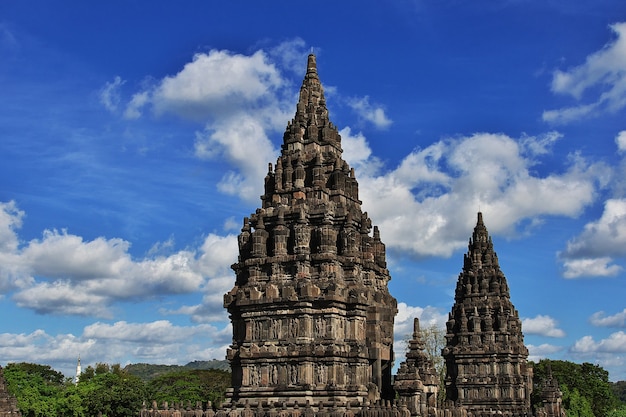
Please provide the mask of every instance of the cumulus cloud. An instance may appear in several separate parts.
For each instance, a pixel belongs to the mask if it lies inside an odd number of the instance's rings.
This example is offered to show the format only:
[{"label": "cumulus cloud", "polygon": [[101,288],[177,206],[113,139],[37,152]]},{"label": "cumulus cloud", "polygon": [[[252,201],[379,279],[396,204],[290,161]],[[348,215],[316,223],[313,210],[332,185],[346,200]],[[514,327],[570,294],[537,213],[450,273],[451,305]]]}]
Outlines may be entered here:
[{"label": "cumulus cloud", "polygon": [[353,166],[361,165],[371,157],[372,153],[368,145],[365,136],[360,132],[355,135],[353,135],[350,127],[346,127],[339,131],[340,135],[342,138],[343,158]]},{"label": "cumulus cloud", "polygon": [[[279,151],[268,137],[283,130],[293,111],[293,96],[295,88],[278,66],[295,65],[295,60],[306,55],[303,40],[296,39],[276,46],[268,52],[259,50],[250,55],[237,54],[224,50],[212,50],[207,53],[199,53],[175,75],[167,76],[156,82],[154,86],[135,93],[126,108],[125,117],[129,119],[140,118],[148,107],[157,115],[170,114],[206,124],[204,129],[196,134],[195,155],[201,159],[225,161],[232,169],[226,171],[217,186],[220,191],[255,203],[262,190],[262,181],[267,169],[267,163],[275,160]],[[300,71],[305,61],[303,57],[300,61]],[[250,152],[254,152],[254,158],[250,157]]]},{"label": "cumulus cloud", "polygon": [[348,100],[348,104],[357,114],[361,119],[373,124],[376,128],[383,129],[388,127],[393,123],[387,116],[383,107],[371,104],[370,102],[369,95],[361,98],[355,98]]},{"label": "cumulus cloud", "polygon": [[610,316],[606,316],[606,312],[602,311],[594,313],[590,318],[590,322],[595,326],[604,327],[626,327],[626,308],[623,311]]},{"label": "cumulus cloud", "polygon": [[534,318],[524,318],[522,321],[522,328],[525,334],[532,334],[550,337],[560,338],[565,336],[565,333],[562,329],[558,328],[558,324],[556,320],[549,316],[539,315]]},{"label": "cumulus cloud", "polygon": [[[196,134],[195,151],[197,156],[204,159],[212,159],[219,158],[227,161],[234,169],[227,171],[217,185],[218,189],[225,194],[236,195],[245,200],[256,203],[262,192],[262,179],[266,175],[268,162],[276,160],[278,152],[268,137],[263,121],[255,115],[247,115],[243,114],[236,118],[229,119],[216,124],[208,125],[204,132]],[[255,152],[252,158],[250,151]]]},{"label": "cumulus cloud", "polygon": [[17,231],[25,214],[12,203],[3,203],[0,207],[0,262],[0,275],[3,288],[16,290],[12,297],[19,306],[43,313],[111,317],[110,307],[114,302],[148,299],[159,296],[190,293],[201,290],[207,291],[204,310],[211,312],[221,308],[221,296],[232,284],[233,278],[228,268],[237,257],[236,237],[232,235],[224,236],[209,234],[199,248],[177,251],[166,256],[152,251],[145,258],[135,259],[129,253],[130,243],[122,239],[99,237],[90,241],[84,241],[82,237],[63,231],[45,230],[41,239],[34,239],[19,247]]},{"label": "cumulus cloud", "polygon": [[558,70],[554,71],[551,87],[552,91],[559,94],[567,94],[581,101],[585,92],[594,89],[599,91],[593,102],[565,108],[545,111],[542,116],[545,121],[557,123],[567,123],[580,118],[593,116],[605,112],[616,112],[626,107],[626,22],[612,24],[610,28],[617,37],[601,49],[587,57],[585,63],[565,71]]},{"label": "cumulus cloud", "polygon": [[190,326],[180,326],[165,320],[144,323],[120,321],[111,323],[96,322],[85,327],[80,335],[66,334],[51,335],[42,330],[37,330],[29,334],[0,333],[0,354],[5,362],[15,362],[24,361],[47,364],[71,377],[75,370],[76,358],[80,355],[83,366],[94,365],[98,362],[123,364],[146,362],[150,363],[183,364],[195,360],[223,359],[232,333],[230,324],[220,328],[206,324]]},{"label": "cumulus cloud", "polygon": [[542,344],[537,346],[530,344],[527,347],[529,351],[529,356],[528,358],[530,361],[537,362],[554,354],[563,350],[563,347],[549,344]]},{"label": "cumulus cloud", "polygon": [[276,66],[268,60],[267,54],[260,50],[249,56],[231,53],[223,50],[212,50],[208,53],[198,53],[177,75],[165,77],[153,91],[151,99],[157,113],[171,112],[183,117],[201,120],[240,111],[241,107],[249,108],[256,105],[262,105],[263,101],[270,102],[276,98],[276,91],[285,82]]},{"label": "cumulus cloud", "polygon": [[[365,208],[384,234],[383,238],[388,248],[417,256],[449,256],[456,250],[465,246],[468,232],[475,223],[475,214],[479,207],[485,216],[491,233],[514,235],[528,230],[518,230],[518,225],[527,219],[532,227],[543,216],[576,216],[595,199],[597,188],[603,185],[609,168],[601,164],[590,164],[578,155],[572,155],[564,172],[538,176],[534,169],[540,162],[542,156],[550,152],[550,148],[561,136],[554,132],[536,136],[524,136],[518,140],[503,134],[477,133],[470,136],[442,139],[423,149],[416,149],[408,155],[393,169],[383,172],[381,162],[374,158],[362,159],[369,153],[369,145],[361,137],[353,138],[349,129],[350,155],[358,155],[360,192]],[[459,207],[467,208],[466,212],[460,212]]]},{"label": "cumulus cloud", "polygon": [[611,334],[609,337],[596,342],[592,336],[585,336],[575,342],[574,346],[571,349],[572,352],[585,354],[598,352],[607,353],[626,353],[626,333],[620,331]]},{"label": "cumulus cloud", "polygon": [[605,203],[602,216],[596,221],[591,222],[585,225],[581,234],[573,238],[568,242],[565,250],[559,254],[565,269],[563,275],[567,278],[576,278],[586,276],[615,276],[623,269],[621,266],[613,263],[615,257],[624,257],[626,253],[626,199],[608,199]]},{"label": "cumulus cloud", "polygon": [[597,258],[587,258],[567,260],[563,261],[563,277],[566,278],[571,279],[583,277],[612,277],[618,275],[623,269],[621,266],[612,264],[613,260],[609,257],[599,257]]}]

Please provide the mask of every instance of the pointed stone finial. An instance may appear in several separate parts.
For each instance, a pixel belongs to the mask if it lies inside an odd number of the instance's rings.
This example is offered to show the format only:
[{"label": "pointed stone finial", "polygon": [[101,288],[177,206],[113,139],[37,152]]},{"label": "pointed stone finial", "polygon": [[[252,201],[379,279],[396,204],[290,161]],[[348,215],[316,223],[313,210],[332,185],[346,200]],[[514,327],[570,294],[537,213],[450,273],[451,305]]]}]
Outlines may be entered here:
[{"label": "pointed stone finial", "polygon": [[316,73],[317,71],[316,60],[316,56],[312,53],[308,55],[307,69],[307,73]]}]

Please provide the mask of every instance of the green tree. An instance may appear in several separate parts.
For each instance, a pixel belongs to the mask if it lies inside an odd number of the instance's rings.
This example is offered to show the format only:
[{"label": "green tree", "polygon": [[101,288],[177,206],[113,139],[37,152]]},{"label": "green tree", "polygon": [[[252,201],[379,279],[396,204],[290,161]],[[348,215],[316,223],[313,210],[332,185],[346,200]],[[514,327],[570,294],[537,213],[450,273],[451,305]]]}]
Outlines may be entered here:
[{"label": "green tree", "polygon": [[78,386],[70,382],[65,384],[65,389],[60,394],[57,404],[57,415],[65,417],[86,417],[82,396],[81,395]]},{"label": "green tree", "polygon": [[[608,380],[608,372],[599,366],[588,363],[577,364],[573,362],[545,359],[534,365],[534,381],[535,389],[533,395],[533,403],[537,403],[541,388],[550,368],[553,375],[559,383],[560,388],[563,393],[563,403],[569,415],[573,413],[586,413],[583,398],[591,408],[593,417],[605,417],[607,413],[617,407],[618,402],[611,389],[611,385]],[[566,394],[572,397],[566,404]]]},{"label": "green tree", "polygon": [[226,391],[230,385],[231,381],[231,377],[230,373],[222,370],[212,369],[208,370],[188,370],[171,372],[161,375],[150,381],[147,385],[148,398],[159,403],[164,401],[180,403],[190,401],[192,404],[198,401],[204,402],[208,400],[215,404],[220,404],[224,401]]},{"label": "green tree", "polygon": [[574,387],[571,391],[567,386],[563,386],[562,390],[563,396],[563,405],[566,410],[567,417],[595,417],[591,406],[587,398],[581,395],[577,389]]},{"label": "green tree", "polygon": [[437,400],[440,406],[443,406],[446,397],[445,386],[445,364],[441,351],[446,346],[446,341],[445,337],[446,333],[445,329],[440,327],[435,324],[433,324],[424,328],[420,328],[420,332],[425,345],[425,352],[432,361],[437,374],[439,382],[438,391],[438,396]]},{"label": "green tree", "polygon": [[97,416],[99,412],[105,417],[135,417],[140,409],[145,398],[145,386],[141,379],[122,370],[119,365],[110,366],[105,364],[97,364],[93,374],[90,371],[85,379],[81,374],[77,387],[79,395],[82,399],[82,404],[85,417]]},{"label": "green tree", "polygon": [[50,366],[27,363],[10,363],[4,369],[4,374],[8,389],[16,397],[19,408],[23,416],[28,417],[51,416],[57,415],[57,412],[59,399],[64,388],[63,382],[64,380],[64,375],[54,370]]},{"label": "green tree", "polygon": [[626,405],[622,405],[617,408],[607,413],[606,417],[626,417]]},{"label": "green tree", "polygon": [[626,405],[626,381],[617,381],[619,382],[612,383],[611,386],[612,390],[614,394],[621,403]]}]

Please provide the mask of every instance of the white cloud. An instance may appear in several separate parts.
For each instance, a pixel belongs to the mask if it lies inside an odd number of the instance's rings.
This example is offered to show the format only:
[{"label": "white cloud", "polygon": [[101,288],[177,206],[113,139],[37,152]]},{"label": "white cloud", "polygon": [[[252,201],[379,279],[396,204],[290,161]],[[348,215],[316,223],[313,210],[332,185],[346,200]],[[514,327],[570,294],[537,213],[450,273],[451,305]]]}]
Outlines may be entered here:
[{"label": "white cloud", "polygon": [[[595,199],[596,187],[604,183],[608,168],[600,164],[589,164],[577,155],[571,156],[569,166],[563,173],[554,173],[541,177],[535,174],[533,167],[539,163],[538,159],[550,151],[550,146],[561,137],[558,133],[550,132],[544,135],[534,137],[524,136],[519,141],[503,134],[477,133],[472,136],[441,140],[423,149],[417,149],[405,157],[395,169],[382,173],[380,161],[373,158],[359,162],[360,197],[374,222],[379,225],[387,248],[419,256],[450,256],[453,251],[465,246],[468,233],[475,223],[476,212],[479,208],[484,213],[490,232],[512,235],[520,232],[516,226],[526,219],[532,227],[537,224],[543,215],[576,216]],[[362,139],[357,143],[362,156],[367,154]]]},{"label": "white cloud", "polygon": [[585,63],[565,71],[558,70],[554,72],[551,88],[553,92],[561,94],[569,94],[577,100],[582,99],[585,92],[598,87],[600,91],[594,102],[566,108],[545,111],[543,117],[547,122],[566,123],[576,119],[594,115],[604,112],[616,112],[626,107],[626,22],[610,25],[611,30],[615,33],[616,39],[606,45],[600,50],[588,56]]},{"label": "white cloud", "polygon": [[296,56],[304,56],[304,42],[298,39],[282,44],[267,53],[261,49],[251,55],[242,55],[223,50],[212,50],[207,53],[196,54],[177,74],[165,77],[150,88],[136,93],[127,105],[125,117],[131,119],[141,117],[144,108],[150,105],[156,114],[170,113],[188,119],[205,123],[205,130],[196,134],[195,155],[202,159],[221,159],[233,167],[226,171],[217,186],[220,191],[255,203],[262,192],[262,179],[265,175],[268,163],[276,160],[278,152],[269,138],[270,134],[280,133],[293,113],[293,85],[281,72],[273,60],[280,61],[283,65],[294,62]]},{"label": "white cloud", "polygon": [[593,314],[590,318],[590,322],[595,326],[606,327],[626,327],[626,308],[623,311],[611,316],[606,316],[604,311],[597,312]]},{"label": "white cloud", "polygon": [[223,359],[232,335],[232,330],[229,324],[220,328],[206,324],[191,326],[180,326],[164,320],[143,323],[119,321],[112,324],[97,322],[85,327],[81,335],[65,334],[51,335],[42,330],[37,330],[29,334],[20,334],[6,333],[0,334],[0,355],[6,363],[24,361],[47,364],[69,376],[74,376],[77,357],[80,355],[83,368],[101,362],[112,364],[119,363],[123,366],[129,363],[142,363],[183,364],[195,360]]},{"label": "white cloud", "polygon": [[112,82],[107,82],[100,92],[100,102],[108,111],[112,112],[116,112],[121,99],[120,90],[121,86],[125,84],[125,81],[120,78],[122,77],[116,76]]},{"label": "white cloud", "polygon": [[[280,63],[280,67],[292,72],[298,77],[302,76],[303,67],[303,63],[307,62],[307,57],[310,52],[307,48],[306,42],[300,38],[296,38],[283,42],[267,51],[272,58],[272,59]],[[315,53],[319,56],[319,50]]]},{"label": "white cloud", "polygon": [[218,184],[218,189],[227,194],[236,195],[245,200],[252,202],[257,202],[262,192],[263,179],[267,172],[268,162],[276,160],[278,153],[267,136],[263,120],[254,115],[242,115],[238,117],[221,122],[207,127],[205,131],[196,137],[195,150],[197,156],[206,159],[222,158],[229,162],[235,169],[225,173]]},{"label": "white cloud", "polygon": [[205,240],[200,250],[201,254],[197,261],[198,268],[209,278],[203,288],[204,293],[201,303],[196,305],[186,305],[176,309],[162,310],[162,314],[182,314],[189,315],[194,322],[201,323],[228,321],[227,311],[223,308],[223,296],[234,287],[235,277],[229,266],[237,260],[238,248],[236,235],[229,235],[224,237],[210,234]]},{"label": "white cloud", "polygon": [[83,332],[83,337],[104,340],[113,340],[129,342],[136,342],[156,344],[162,344],[178,342],[201,333],[214,330],[213,326],[205,325],[201,325],[193,327],[185,327],[175,326],[170,322],[166,320],[160,320],[148,323],[130,323],[123,321],[119,321],[112,324],[108,324],[99,322],[86,326]]},{"label": "white cloud", "polygon": [[398,312],[394,322],[394,341],[395,365],[398,366],[401,362],[405,360],[406,349],[408,340],[412,337],[414,325],[414,318],[420,319],[420,328],[425,329],[433,326],[445,332],[446,327],[446,322],[448,317],[447,313],[441,313],[437,308],[430,306],[424,307],[414,306],[410,306],[403,302],[398,302]]},{"label": "white cloud", "polygon": [[360,118],[369,122],[379,129],[384,129],[390,126],[392,122],[387,116],[384,109],[382,107],[371,104],[369,96],[367,96],[360,98],[354,98],[348,101],[348,105],[357,113]]},{"label": "white cloud", "polygon": [[565,336],[565,332],[561,329],[558,328],[558,324],[555,319],[549,316],[539,315],[534,318],[524,318],[522,321],[522,328],[525,334],[532,334],[550,337],[560,338]]},{"label": "white cloud", "polygon": [[611,264],[613,258],[607,257],[599,257],[597,258],[586,258],[566,260],[562,263],[564,268],[563,275],[564,277],[569,279],[583,277],[610,277],[615,276],[621,272],[623,269],[620,265]]},{"label": "white cloud", "polygon": [[619,151],[622,152],[626,151],[626,130],[624,130],[619,132],[615,139],[617,146]]},{"label": "white cloud", "polygon": [[343,158],[352,166],[356,168],[363,166],[371,157],[372,153],[370,148],[364,135],[360,132],[355,135],[353,135],[350,127],[345,127],[339,131],[341,138],[341,144],[343,151]]},{"label": "white cloud", "polygon": [[241,223],[238,220],[233,217],[228,217],[224,222],[223,226],[223,230],[228,231],[234,231],[238,232],[241,227]]},{"label": "white cloud", "polygon": [[548,344],[542,344],[537,346],[530,344],[527,347],[529,351],[529,355],[528,360],[535,362],[541,361],[539,360],[546,358],[555,353],[562,351],[564,347]]},{"label": "white cloud", "polygon": [[131,120],[140,118],[142,115],[142,111],[143,107],[149,103],[150,99],[150,95],[148,91],[143,91],[133,95],[130,101],[127,105],[124,113],[124,117]]},{"label": "white cloud", "polygon": [[565,269],[564,274],[565,278],[576,278],[582,276],[614,276],[622,270],[621,266],[612,263],[615,257],[626,257],[626,199],[608,199],[605,203],[603,214],[598,220],[585,225],[581,234],[568,241],[566,248],[559,256],[563,261]]},{"label": "white cloud", "polygon": [[348,101],[348,105],[357,113],[360,118],[373,124],[376,128],[383,129],[389,127],[393,122],[386,116],[385,111],[381,106],[372,105],[369,100],[368,96],[360,98],[354,98]]},{"label": "white cloud", "polygon": [[585,354],[598,352],[607,353],[626,353],[626,333],[620,331],[611,334],[608,338],[596,342],[592,336],[587,335],[576,341],[574,345],[571,349],[572,352]]},{"label": "white cloud", "polygon": [[285,82],[276,66],[269,61],[265,52],[259,50],[250,56],[231,53],[227,51],[211,50],[208,54],[202,53],[194,55],[192,62],[188,63],[178,74],[164,78],[152,93],[152,102],[157,113],[170,112],[183,117],[207,121],[206,118],[237,112],[240,107],[248,108],[252,105],[260,105],[264,99],[270,101],[276,100],[276,92]]},{"label": "white cloud", "polygon": [[17,248],[19,242],[15,231],[21,227],[25,213],[17,208],[16,202],[12,201],[6,202],[0,202],[0,252],[14,252]]},{"label": "white cloud", "polygon": [[[233,286],[234,276],[229,267],[237,258],[237,244],[235,235],[221,236],[209,234],[199,248],[177,251],[167,255],[159,255],[160,251],[150,251],[147,257],[135,259],[129,254],[130,242],[116,238],[108,239],[101,237],[88,241],[79,236],[70,234],[66,231],[45,231],[41,239],[34,239],[19,247],[16,229],[20,227],[24,213],[18,209],[14,203],[3,203],[0,208],[0,275],[4,291],[16,290],[11,297],[19,306],[43,313],[111,317],[111,305],[117,301],[144,300],[159,296],[207,291],[202,307],[204,312],[213,312],[204,321],[210,318],[224,319],[221,296]],[[163,244],[171,251],[174,241]]]},{"label": "white cloud", "polygon": [[626,254],[626,199],[607,199],[604,205],[604,210],[600,219],[585,225],[582,233],[568,242],[565,255],[573,257],[578,256],[619,255]]}]

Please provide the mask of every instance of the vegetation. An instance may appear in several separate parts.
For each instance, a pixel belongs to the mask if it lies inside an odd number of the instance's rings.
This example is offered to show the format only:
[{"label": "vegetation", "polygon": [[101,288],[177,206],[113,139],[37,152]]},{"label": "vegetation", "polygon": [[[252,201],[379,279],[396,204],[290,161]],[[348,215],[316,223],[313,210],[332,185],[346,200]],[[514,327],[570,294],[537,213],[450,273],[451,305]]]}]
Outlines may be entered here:
[{"label": "vegetation", "polygon": [[626,404],[626,381],[618,381],[618,382],[611,384],[611,387],[613,392],[616,397],[621,403]]},{"label": "vegetation", "polygon": [[608,377],[608,372],[599,366],[588,363],[579,364],[567,361],[549,360],[545,359],[533,365],[534,369],[534,386],[532,404],[539,404],[540,400],[538,396],[545,380],[551,370],[552,375],[558,382],[563,395],[563,405],[566,410],[568,417],[603,417],[620,410],[620,401],[615,395]]},{"label": "vegetation", "polygon": [[[143,364],[128,366],[122,369],[119,365],[98,364],[94,367],[86,367],[77,385],[49,366],[29,363],[11,363],[4,368],[4,375],[9,391],[16,396],[23,417],[61,416],[66,417],[96,417],[100,411],[104,417],[136,417],[143,401],[150,402],[155,399],[160,405],[164,401],[171,403],[203,402],[210,401],[215,405],[221,404],[224,399],[226,390],[230,385],[230,373],[219,369],[201,369],[205,367],[219,364],[210,362],[194,362],[192,366],[176,367]],[[563,404],[569,417],[626,417],[626,380],[611,384],[608,380],[608,372],[599,366],[587,363],[580,364],[564,361],[543,360],[534,364],[534,381],[533,404],[540,404],[539,392],[550,371],[559,383],[563,396]],[[433,327],[421,330],[429,356],[438,357],[442,344],[441,338],[442,332]],[[442,363],[436,363],[437,372],[444,373]]]},{"label": "vegetation", "polygon": [[189,401],[193,404],[198,401],[206,402],[207,400],[217,405],[224,401],[226,390],[230,387],[231,381],[231,373],[221,370],[186,370],[169,373],[160,376],[148,382],[147,386],[149,398],[156,401],[160,404],[164,401],[172,402]]},{"label": "vegetation", "polygon": [[104,417],[136,417],[144,401],[149,402],[155,400],[159,403],[166,401],[173,403],[202,402],[211,401],[215,404],[221,404],[225,397],[226,390],[230,385],[230,373],[222,370],[212,369],[196,369],[207,365],[195,361],[191,367],[176,367],[171,371],[163,371],[163,366],[143,364],[140,368],[146,379],[131,373],[129,367],[122,369],[119,364],[111,365],[100,363],[93,367],[86,367],[77,385],[49,366],[26,363],[18,363],[8,364],[4,369],[4,375],[9,391],[17,398],[18,406],[24,417],[62,416],[67,417],[96,417],[100,411]]},{"label": "vegetation", "polygon": [[142,363],[138,364],[132,364],[128,365],[124,368],[127,372],[140,378],[145,382],[147,382],[160,376],[165,374],[193,369],[198,370],[205,370],[216,369],[228,372],[230,372],[230,365],[228,361],[222,360],[213,360],[209,361],[196,361],[190,362],[183,366],[177,365],[159,365]]}]

